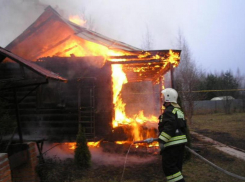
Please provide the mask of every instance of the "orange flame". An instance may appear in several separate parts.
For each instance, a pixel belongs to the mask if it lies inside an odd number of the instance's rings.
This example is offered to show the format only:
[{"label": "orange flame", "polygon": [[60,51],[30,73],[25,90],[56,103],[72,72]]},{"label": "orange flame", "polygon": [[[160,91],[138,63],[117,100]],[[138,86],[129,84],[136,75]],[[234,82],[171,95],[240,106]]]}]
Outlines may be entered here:
[{"label": "orange flame", "polygon": [[99,141],[95,142],[87,142],[87,145],[90,147],[99,147],[100,146],[100,142],[102,141]]},{"label": "orange flame", "polygon": [[73,150],[77,149],[76,148],[76,142],[67,142],[63,143],[67,146],[68,146],[68,149]]},{"label": "orange flame", "polygon": [[[64,56],[68,57],[72,55],[77,56],[103,56],[105,61],[108,56],[121,55],[125,55],[125,52],[121,51],[117,51],[111,50],[107,47],[99,44],[82,39],[76,36],[72,30],[66,30],[66,32],[60,30],[62,36],[64,41],[51,42],[50,48],[43,48],[45,49],[39,57],[58,56]],[[130,125],[133,129],[134,140],[140,140],[144,139],[140,131],[140,125],[150,121],[157,123],[158,121],[157,117],[153,116],[147,117],[144,116],[143,111],[141,111],[137,114],[136,114],[131,118],[128,117],[125,110],[126,105],[123,101],[121,96],[121,92],[123,85],[127,83],[127,79],[126,75],[123,71],[123,65],[115,64],[110,67],[112,67],[113,99],[115,114],[112,123],[113,128],[117,127],[120,125]],[[179,55],[174,52],[170,50],[169,53],[169,57],[167,61],[165,60],[163,61],[169,62],[175,66],[179,65],[178,64]],[[85,25],[86,21],[78,17],[80,16],[71,16],[70,21],[80,25],[82,24]],[[139,59],[151,56],[151,52],[146,52],[138,56]],[[145,72],[144,68],[140,69],[134,69],[135,72]],[[158,55],[157,55],[152,59],[163,59]],[[93,146],[93,143],[90,142],[87,144]],[[104,62],[99,66],[103,66]],[[56,35],[52,36],[55,38]]]},{"label": "orange flame", "polygon": [[169,56],[167,62],[171,62],[169,63],[173,64],[173,67],[177,67],[179,63],[178,60],[180,60],[180,56],[177,52],[173,52],[171,49],[169,52]]},{"label": "orange flame", "polygon": [[70,15],[69,18],[70,21],[80,26],[85,26],[86,23],[86,19],[85,21],[82,17],[80,17],[77,15]]}]

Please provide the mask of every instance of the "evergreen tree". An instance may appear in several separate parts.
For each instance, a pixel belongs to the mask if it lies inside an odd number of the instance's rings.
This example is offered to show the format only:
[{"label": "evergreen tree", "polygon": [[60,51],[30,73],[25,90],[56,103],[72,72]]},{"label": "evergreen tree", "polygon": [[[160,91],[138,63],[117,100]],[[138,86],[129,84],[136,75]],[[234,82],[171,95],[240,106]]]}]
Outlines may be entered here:
[{"label": "evergreen tree", "polygon": [[85,137],[83,129],[79,129],[81,130],[78,132],[76,143],[76,146],[74,160],[75,164],[83,169],[89,168],[91,165],[91,154],[87,145],[86,137]]}]

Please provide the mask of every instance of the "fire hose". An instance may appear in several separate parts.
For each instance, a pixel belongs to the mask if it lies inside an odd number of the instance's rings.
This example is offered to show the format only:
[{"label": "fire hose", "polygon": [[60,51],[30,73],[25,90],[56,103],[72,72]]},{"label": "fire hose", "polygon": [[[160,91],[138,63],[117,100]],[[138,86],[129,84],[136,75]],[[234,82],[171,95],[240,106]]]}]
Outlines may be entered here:
[{"label": "fire hose", "polygon": [[155,141],[158,141],[158,138],[146,138],[148,139],[138,141],[134,141],[134,144],[141,143],[151,143]]},{"label": "fire hose", "polygon": [[[245,177],[237,175],[228,171],[227,171],[211,162],[205,158],[198,154],[193,150],[186,146],[185,147],[188,151],[189,149],[189,153],[190,152],[204,161],[213,167],[222,172],[228,175],[241,180],[245,181]],[[134,141],[134,144],[139,143],[151,143],[155,141],[158,141],[158,138],[149,138],[147,139],[138,141]]]}]

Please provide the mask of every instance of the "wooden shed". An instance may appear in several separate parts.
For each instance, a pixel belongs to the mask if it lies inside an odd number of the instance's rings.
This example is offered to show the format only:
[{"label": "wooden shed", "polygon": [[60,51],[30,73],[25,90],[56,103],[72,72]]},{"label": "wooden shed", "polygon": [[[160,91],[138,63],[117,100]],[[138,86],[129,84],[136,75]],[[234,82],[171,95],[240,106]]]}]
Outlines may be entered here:
[{"label": "wooden shed", "polygon": [[[164,74],[178,65],[180,58],[180,50],[142,50],[119,41],[114,40],[75,24],[59,15],[52,7],[48,6],[40,17],[21,34],[6,47],[6,49],[23,58],[31,61],[35,64],[67,79],[68,83],[54,82],[50,81],[47,85],[40,86],[33,94],[33,99],[27,100],[20,105],[20,120],[24,135],[29,136],[45,137],[50,140],[61,141],[67,140],[74,141],[76,136],[79,124],[83,125],[88,140],[96,140],[109,134],[112,130],[112,120],[114,113],[112,82],[112,65],[121,65],[123,70],[126,75],[128,82],[132,83],[141,82],[151,82],[161,88],[161,80]],[[8,60],[4,60],[4,63],[9,64]],[[15,76],[15,71],[11,73]]]}]

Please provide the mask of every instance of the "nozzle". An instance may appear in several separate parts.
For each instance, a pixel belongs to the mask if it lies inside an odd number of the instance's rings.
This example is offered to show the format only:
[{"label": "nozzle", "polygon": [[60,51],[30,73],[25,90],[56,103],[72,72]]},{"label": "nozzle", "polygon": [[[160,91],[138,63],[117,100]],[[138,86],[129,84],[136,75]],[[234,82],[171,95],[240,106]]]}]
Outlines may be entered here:
[{"label": "nozzle", "polygon": [[158,141],[158,138],[149,138],[147,139],[138,141],[134,141],[134,144],[139,143],[151,143],[155,141]]}]

